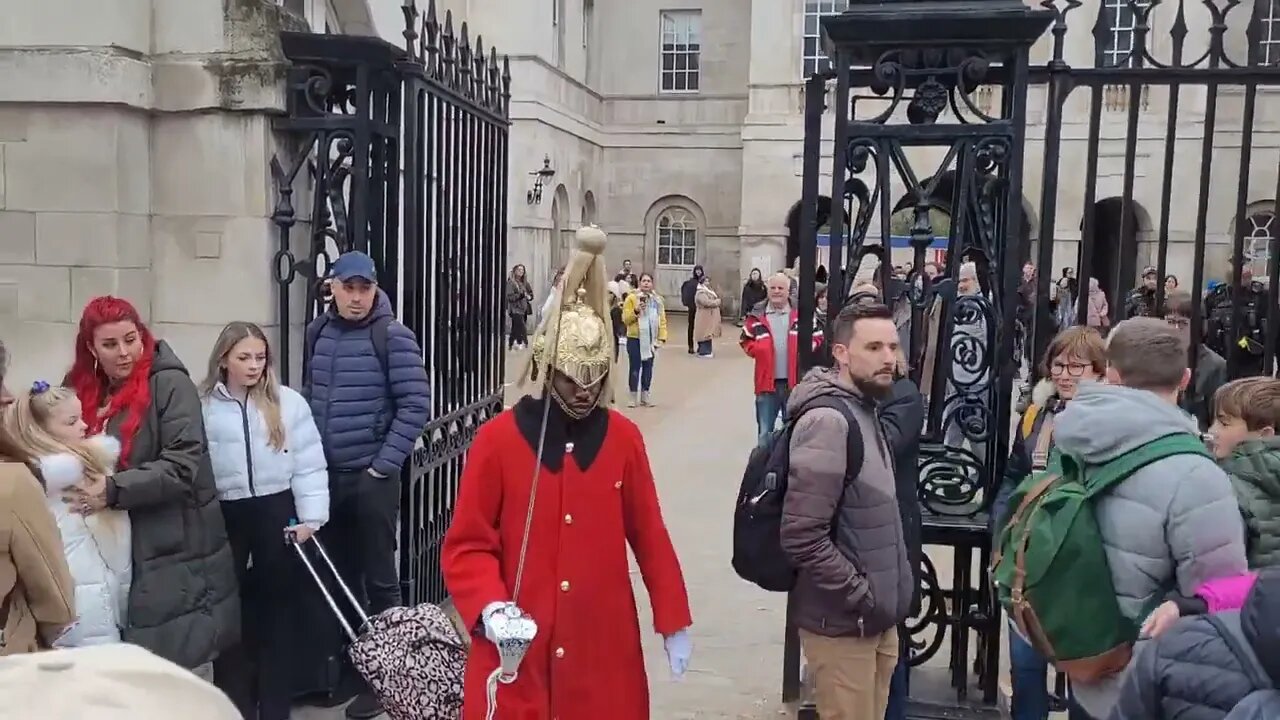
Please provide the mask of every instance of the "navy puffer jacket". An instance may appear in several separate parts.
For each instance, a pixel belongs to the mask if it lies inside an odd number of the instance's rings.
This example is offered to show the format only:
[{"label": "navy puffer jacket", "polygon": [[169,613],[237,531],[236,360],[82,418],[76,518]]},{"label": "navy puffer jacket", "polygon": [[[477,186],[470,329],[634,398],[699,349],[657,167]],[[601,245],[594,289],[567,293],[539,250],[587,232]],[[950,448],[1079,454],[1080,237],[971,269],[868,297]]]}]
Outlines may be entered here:
[{"label": "navy puffer jacket", "polygon": [[386,476],[399,472],[429,420],[430,388],[419,343],[411,330],[394,319],[387,327],[387,370],[385,376],[374,346],[370,326],[379,318],[394,316],[388,296],[379,288],[374,309],[360,321],[345,320],[331,307],[326,317],[317,318],[312,324],[323,323],[309,362],[305,388],[331,470],[352,471],[371,469]]},{"label": "navy puffer jacket", "polygon": [[[1280,568],[1272,568],[1260,574],[1241,610],[1219,613],[1218,618],[1243,652],[1253,656],[1243,658],[1234,653],[1227,639],[1207,617],[1184,618],[1154,641],[1146,643],[1126,676],[1120,699],[1109,720],[1251,720],[1280,717],[1276,715],[1258,715],[1262,711],[1280,709],[1274,688],[1280,685]],[[1251,662],[1262,677],[1256,683],[1246,668],[1245,662]]]}]

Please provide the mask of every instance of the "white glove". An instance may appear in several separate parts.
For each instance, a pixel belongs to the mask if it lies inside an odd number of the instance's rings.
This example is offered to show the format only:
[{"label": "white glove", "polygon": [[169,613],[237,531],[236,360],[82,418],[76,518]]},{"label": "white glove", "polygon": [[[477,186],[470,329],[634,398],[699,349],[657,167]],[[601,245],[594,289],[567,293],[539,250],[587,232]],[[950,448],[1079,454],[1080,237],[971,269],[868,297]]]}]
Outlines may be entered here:
[{"label": "white glove", "polygon": [[673,679],[681,680],[687,669],[692,655],[692,641],[686,628],[664,637],[664,645]]},{"label": "white glove", "polygon": [[495,622],[505,625],[505,618],[497,618],[497,612],[507,604],[503,602],[494,602],[487,605],[482,611],[481,617],[486,639],[497,645],[500,634],[495,632]]}]

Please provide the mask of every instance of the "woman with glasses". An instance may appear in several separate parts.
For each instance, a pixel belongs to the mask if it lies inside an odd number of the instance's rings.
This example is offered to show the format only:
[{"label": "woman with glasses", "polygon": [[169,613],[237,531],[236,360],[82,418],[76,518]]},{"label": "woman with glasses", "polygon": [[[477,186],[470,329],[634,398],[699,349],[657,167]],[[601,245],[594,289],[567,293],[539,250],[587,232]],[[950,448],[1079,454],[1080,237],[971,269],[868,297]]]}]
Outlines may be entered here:
[{"label": "woman with glasses", "polygon": [[[1030,475],[1045,469],[1054,444],[1053,431],[1055,418],[1075,396],[1081,383],[1102,381],[1106,368],[1105,343],[1098,331],[1090,327],[1074,326],[1060,332],[1049,344],[1042,367],[1042,379],[1033,390],[1031,402],[1019,423],[1003,481],[992,506],[993,537],[997,537],[1007,518],[1009,499],[1017,485]],[[1011,720],[1047,720],[1050,708],[1046,682],[1048,663],[1010,623],[1009,632],[1012,689]],[[1068,718],[1075,720],[1077,711],[1073,709]]]}]

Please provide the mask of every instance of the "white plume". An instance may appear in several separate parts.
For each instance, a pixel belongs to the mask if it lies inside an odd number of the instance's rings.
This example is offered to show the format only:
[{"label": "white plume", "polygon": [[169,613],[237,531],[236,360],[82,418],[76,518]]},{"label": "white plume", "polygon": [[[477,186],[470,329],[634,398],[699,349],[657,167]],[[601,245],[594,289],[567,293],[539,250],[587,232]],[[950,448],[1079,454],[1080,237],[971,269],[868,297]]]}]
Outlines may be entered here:
[{"label": "white plume", "polygon": [[40,470],[46,486],[46,493],[52,497],[56,497],[81,482],[84,476],[84,469],[81,460],[73,454],[67,453],[61,453],[53,455],[41,457],[39,461]]},{"label": "white plume", "polygon": [[88,438],[86,442],[90,450],[109,470],[114,470],[118,462],[121,451],[121,442],[111,435],[101,434]]}]

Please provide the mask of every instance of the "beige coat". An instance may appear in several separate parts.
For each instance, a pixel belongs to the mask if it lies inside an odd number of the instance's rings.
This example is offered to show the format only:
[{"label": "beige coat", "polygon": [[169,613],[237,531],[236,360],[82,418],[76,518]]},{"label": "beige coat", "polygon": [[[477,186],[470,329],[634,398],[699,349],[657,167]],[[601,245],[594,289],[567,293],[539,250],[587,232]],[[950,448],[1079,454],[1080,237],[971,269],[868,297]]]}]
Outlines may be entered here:
[{"label": "beige coat", "polygon": [[700,342],[720,337],[722,331],[721,300],[718,295],[709,285],[704,283],[699,286],[695,294],[695,304],[697,308],[694,323],[694,340]]},{"label": "beige coat", "polygon": [[4,644],[0,649],[0,656],[31,652],[48,647],[75,618],[73,583],[56,523],[47,507],[43,489],[24,464],[0,460],[0,597],[8,606],[7,619],[0,613],[0,619],[4,619]]}]

